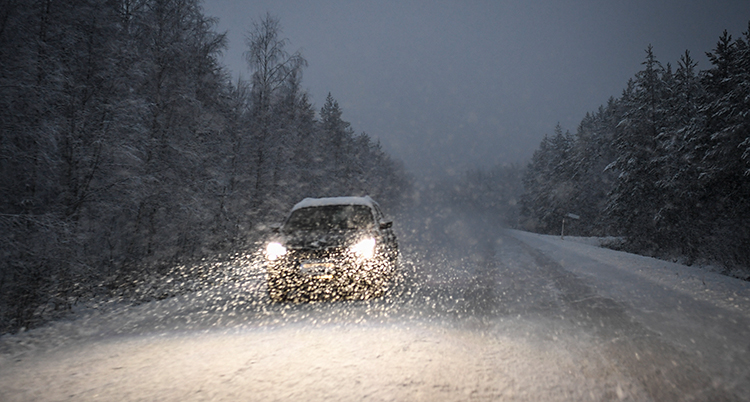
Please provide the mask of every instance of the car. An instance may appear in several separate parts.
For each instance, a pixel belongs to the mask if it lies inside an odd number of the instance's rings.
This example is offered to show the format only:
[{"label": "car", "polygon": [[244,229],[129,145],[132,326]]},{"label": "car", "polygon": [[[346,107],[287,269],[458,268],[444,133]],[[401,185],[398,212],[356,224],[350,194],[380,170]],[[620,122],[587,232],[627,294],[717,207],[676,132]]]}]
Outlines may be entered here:
[{"label": "car", "polygon": [[294,205],[283,224],[274,226],[274,234],[265,247],[268,292],[272,302],[355,299],[366,299],[382,296],[386,291],[395,273],[398,256],[398,243],[392,228],[393,222],[386,220],[377,202],[368,196],[352,197],[307,198]]}]

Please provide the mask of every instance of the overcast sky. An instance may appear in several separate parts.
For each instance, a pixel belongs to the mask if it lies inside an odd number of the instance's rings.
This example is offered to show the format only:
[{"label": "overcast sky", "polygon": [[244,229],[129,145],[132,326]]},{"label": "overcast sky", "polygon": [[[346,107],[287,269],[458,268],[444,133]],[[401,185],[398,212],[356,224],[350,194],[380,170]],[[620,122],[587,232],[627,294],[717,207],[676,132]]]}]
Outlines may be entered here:
[{"label": "overcast sky", "polygon": [[235,77],[250,78],[243,56],[246,33],[267,11],[280,19],[289,52],[300,51],[310,64],[303,74],[303,84],[318,111],[329,91],[343,108],[343,118],[352,123],[354,130],[380,140],[385,150],[398,159],[417,177],[464,171],[471,167],[489,167],[498,163],[526,163],[545,134],[550,134],[558,122],[573,133],[586,112],[595,110],[612,96],[619,97],[627,82],[641,67],[647,45],[652,44],[659,62],[676,64],[681,54],[689,50],[702,70],[710,67],[704,53],[712,50],[724,29],[737,38],[747,30],[750,13],[750,0],[621,0],[369,1],[204,0],[205,14],[219,18],[218,31],[228,33],[229,45],[223,61]]}]

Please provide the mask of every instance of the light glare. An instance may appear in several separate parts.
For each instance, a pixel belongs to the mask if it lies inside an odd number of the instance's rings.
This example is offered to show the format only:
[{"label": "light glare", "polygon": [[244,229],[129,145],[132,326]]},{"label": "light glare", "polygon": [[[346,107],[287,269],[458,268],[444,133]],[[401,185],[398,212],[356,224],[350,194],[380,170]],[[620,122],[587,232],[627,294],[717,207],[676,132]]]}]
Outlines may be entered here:
[{"label": "light glare", "polygon": [[271,242],[267,245],[266,252],[266,258],[271,261],[274,261],[285,254],[286,254],[287,248],[280,243],[276,242]]},{"label": "light glare", "polygon": [[360,258],[369,259],[374,256],[376,242],[374,238],[365,238],[360,241],[351,247],[351,251]]}]

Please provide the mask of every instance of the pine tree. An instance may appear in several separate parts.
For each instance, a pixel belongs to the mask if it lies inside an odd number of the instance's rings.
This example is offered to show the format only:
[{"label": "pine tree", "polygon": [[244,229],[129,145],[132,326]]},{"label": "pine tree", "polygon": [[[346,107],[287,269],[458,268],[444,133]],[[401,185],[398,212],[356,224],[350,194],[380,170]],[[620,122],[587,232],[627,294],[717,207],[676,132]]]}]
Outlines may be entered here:
[{"label": "pine tree", "polygon": [[654,221],[658,233],[657,240],[660,248],[686,256],[696,256],[695,240],[690,233],[695,233],[693,225],[698,219],[693,203],[697,196],[697,172],[695,168],[695,155],[691,154],[690,148],[689,127],[697,122],[699,105],[698,100],[701,95],[701,86],[695,70],[697,64],[687,51],[681,56],[676,73],[665,80],[668,96],[665,100],[665,127],[658,137],[658,150],[655,165],[657,176],[655,184],[659,192],[659,196]]},{"label": "pine tree", "polygon": [[533,230],[545,233],[554,233],[559,231],[564,216],[576,209],[574,204],[575,192],[571,180],[574,174],[572,161],[574,140],[572,135],[568,132],[563,133],[562,129],[558,123],[555,129],[555,133],[552,138],[544,137],[539,149],[534,154],[523,180],[525,191],[521,199],[522,207],[522,215],[528,217],[524,225]]},{"label": "pine tree", "polygon": [[[350,158],[351,152],[350,146],[353,140],[354,133],[349,122],[342,119],[342,112],[337,101],[329,93],[323,106],[320,111],[320,127],[322,136],[321,140],[325,145],[325,152],[328,154],[326,159],[330,160],[331,164],[329,167],[333,175],[332,179],[336,182],[346,181],[349,176],[351,163],[352,162]],[[343,191],[343,188],[338,190],[333,190],[334,193]]]},{"label": "pine tree", "polygon": [[629,241],[644,249],[655,249],[657,238],[655,220],[658,209],[660,195],[655,185],[659,173],[657,165],[660,151],[658,141],[659,135],[664,131],[666,114],[664,102],[666,91],[664,76],[666,71],[656,59],[650,45],[646,51],[645,69],[636,74],[636,79],[630,81],[621,99],[625,111],[622,120],[618,125],[618,131],[615,138],[617,157],[610,167],[618,170],[619,175],[613,188],[607,208],[608,217],[627,236]]},{"label": "pine tree", "polygon": [[702,100],[701,119],[690,130],[698,172],[700,192],[697,202],[701,207],[700,220],[712,229],[702,231],[703,238],[710,239],[704,247],[709,249],[706,253],[717,256],[727,264],[745,266],[750,263],[750,253],[744,251],[750,239],[750,162],[750,124],[748,118],[750,107],[750,24],[743,37],[735,40],[725,31],[719,40],[713,52],[707,54],[713,66],[703,74],[702,79],[706,93]]},{"label": "pine tree", "polygon": [[604,215],[608,195],[614,184],[617,174],[616,169],[606,169],[615,159],[615,154],[613,142],[617,128],[617,124],[621,119],[619,102],[611,97],[606,106],[601,106],[597,112],[592,114],[587,114],[580,124],[576,133],[573,154],[573,168],[574,174],[572,180],[575,193],[574,207],[570,209],[581,217],[576,226],[570,229],[579,229],[581,235],[607,235],[610,231],[610,227]]}]

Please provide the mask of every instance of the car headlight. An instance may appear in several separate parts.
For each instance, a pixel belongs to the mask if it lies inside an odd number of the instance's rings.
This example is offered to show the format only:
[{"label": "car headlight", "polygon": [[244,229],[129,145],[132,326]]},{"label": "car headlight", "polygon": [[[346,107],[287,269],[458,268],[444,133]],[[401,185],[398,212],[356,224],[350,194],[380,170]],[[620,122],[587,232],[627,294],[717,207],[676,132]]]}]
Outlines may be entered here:
[{"label": "car headlight", "polygon": [[286,254],[287,250],[285,246],[278,242],[269,242],[266,248],[265,255],[268,260],[273,261],[277,260],[277,259]]},{"label": "car headlight", "polygon": [[376,240],[373,238],[364,238],[350,248],[350,251],[358,257],[366,259],[370,259],[374,256],[375,250]]}]

